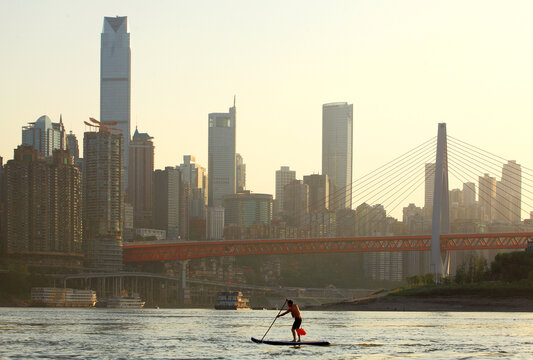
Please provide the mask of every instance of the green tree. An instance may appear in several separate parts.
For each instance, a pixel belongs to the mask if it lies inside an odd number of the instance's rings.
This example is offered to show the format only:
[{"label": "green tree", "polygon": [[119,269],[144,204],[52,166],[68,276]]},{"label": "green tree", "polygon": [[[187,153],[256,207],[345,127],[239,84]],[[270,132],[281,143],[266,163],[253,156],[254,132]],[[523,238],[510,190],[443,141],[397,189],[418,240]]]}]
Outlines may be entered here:
[{"label": "green tree", "polygon": [[425,285],[429,285],[434,283],[435,279],[434,274],[432,273],[426,273],[423,278],[423,282]]},{"label": "green tree", "polygon": [[506,253],[501,253],[496,256],[495,259],[491,265],[491,269],[490,274],[492,279],[508,282],[516,282],[524,279],[528,279],[531,271],[533,271],[533,252],[517,251],[518,252]]}]

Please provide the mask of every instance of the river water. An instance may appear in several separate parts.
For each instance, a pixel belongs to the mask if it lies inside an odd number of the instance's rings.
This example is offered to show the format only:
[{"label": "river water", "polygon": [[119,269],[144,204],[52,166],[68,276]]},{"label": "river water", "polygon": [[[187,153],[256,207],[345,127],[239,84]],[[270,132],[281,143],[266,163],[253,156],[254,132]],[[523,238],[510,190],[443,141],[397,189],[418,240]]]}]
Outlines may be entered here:
[{"label": "river water", "polygon": [[[278,311],[273,310],[221,311],[205,309],[143,309],[139,310],[34,308],[0,308],[0,359],[299,359],[391,359],[395,358],[438,359],[533,359],[533,313],[383,312],[336,312],[304,311],[303,327],[307,332],[306,340],[329,340],[333,345],[329,347],[291,347],[256,344],[250,341],[251,336],[262,338]],[[290,328],[292,321],[287,314],[276,322],[265,339],[291,340]]]}]

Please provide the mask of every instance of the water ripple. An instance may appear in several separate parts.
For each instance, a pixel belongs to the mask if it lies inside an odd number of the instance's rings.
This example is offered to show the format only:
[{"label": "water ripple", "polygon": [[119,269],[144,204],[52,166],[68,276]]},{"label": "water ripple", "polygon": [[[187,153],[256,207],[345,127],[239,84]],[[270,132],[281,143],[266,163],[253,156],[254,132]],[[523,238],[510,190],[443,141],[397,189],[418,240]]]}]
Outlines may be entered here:
[{"label": "water ripple", "polygon": [[[260,337],[267,331],[277,311],[265,311],[236,312],[195,309],[144,309],[139,311],[104,309],[70,309],[2,308],[0,312],[0,359],[297,359],[306,358],[329,359],[483,359],[506,358],[529,359],[533,343],[526,338],[533,336],[533,315],[528,313],[517,314],[498,313],[344,312],[304,312],[307,335],[306,340],[328,339],[333,345],[327,348],[305,346],[279,347],[251,343],[250,336]],[[281,317],[269,332],[266,339],[291,339],[290,327],[293,320]]]}]

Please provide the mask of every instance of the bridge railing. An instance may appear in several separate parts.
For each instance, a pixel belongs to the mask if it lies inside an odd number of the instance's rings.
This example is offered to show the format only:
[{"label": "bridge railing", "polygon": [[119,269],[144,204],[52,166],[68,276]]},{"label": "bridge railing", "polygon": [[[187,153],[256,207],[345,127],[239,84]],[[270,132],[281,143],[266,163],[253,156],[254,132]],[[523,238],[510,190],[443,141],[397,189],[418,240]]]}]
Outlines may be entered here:
[{"label": "bridge railing", "polygon": [[[124,262],[139,262],[181,260],[210,257],[252,255],[292,254],[315,253],[370,252],[397,251],[430,251],[431,234],[411,236],[340,238],[278,239],[256,240],[221,241],[183,242],[175,243],[129,244],[124,246]],[[455,234],[441,235],[441,247],[442,251],[461,250],[512,249],[522,249],[526,247],[529,240],[533,237],[533,233],[499,233],[495,234]]]}]

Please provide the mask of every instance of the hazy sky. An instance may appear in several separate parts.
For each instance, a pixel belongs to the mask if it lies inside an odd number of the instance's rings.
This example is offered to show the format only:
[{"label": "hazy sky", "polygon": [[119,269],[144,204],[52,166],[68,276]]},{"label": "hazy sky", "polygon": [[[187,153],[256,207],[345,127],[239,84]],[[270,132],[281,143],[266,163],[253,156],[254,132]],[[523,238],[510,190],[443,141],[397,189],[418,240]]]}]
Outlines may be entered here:
[{"label": "hazy sky", "polygon": [[321,105],[328,102],[345,101],[354,104],[354,180],[437,134],[437,122],[446,122],[450,135],[532,168],[531,153],[533,126],[533,2],[529,1],[281,1],[69,1],[0,1],[0,101],[3,121],[0,136],[0,154],[5,161],[12,158],[13,149],[21,142],[21,127],[46,113],[56,122],[62,112],[67,130],[74,130],[82,146],[84,122],[89,116],[99,118],[99,71],[100,37],[104,16],[128,16],[132,55],[132,132],[135,126],[154,137],[156,168],[180,164],[185,153],[195,155],[199,163],[207,168],[207,113],[227,111],[237,94],[237,149],[247,165],[247,187],[256,192],[274,193],[274,171],[284,164],[297,171],[297,177],[321,171]]}]

